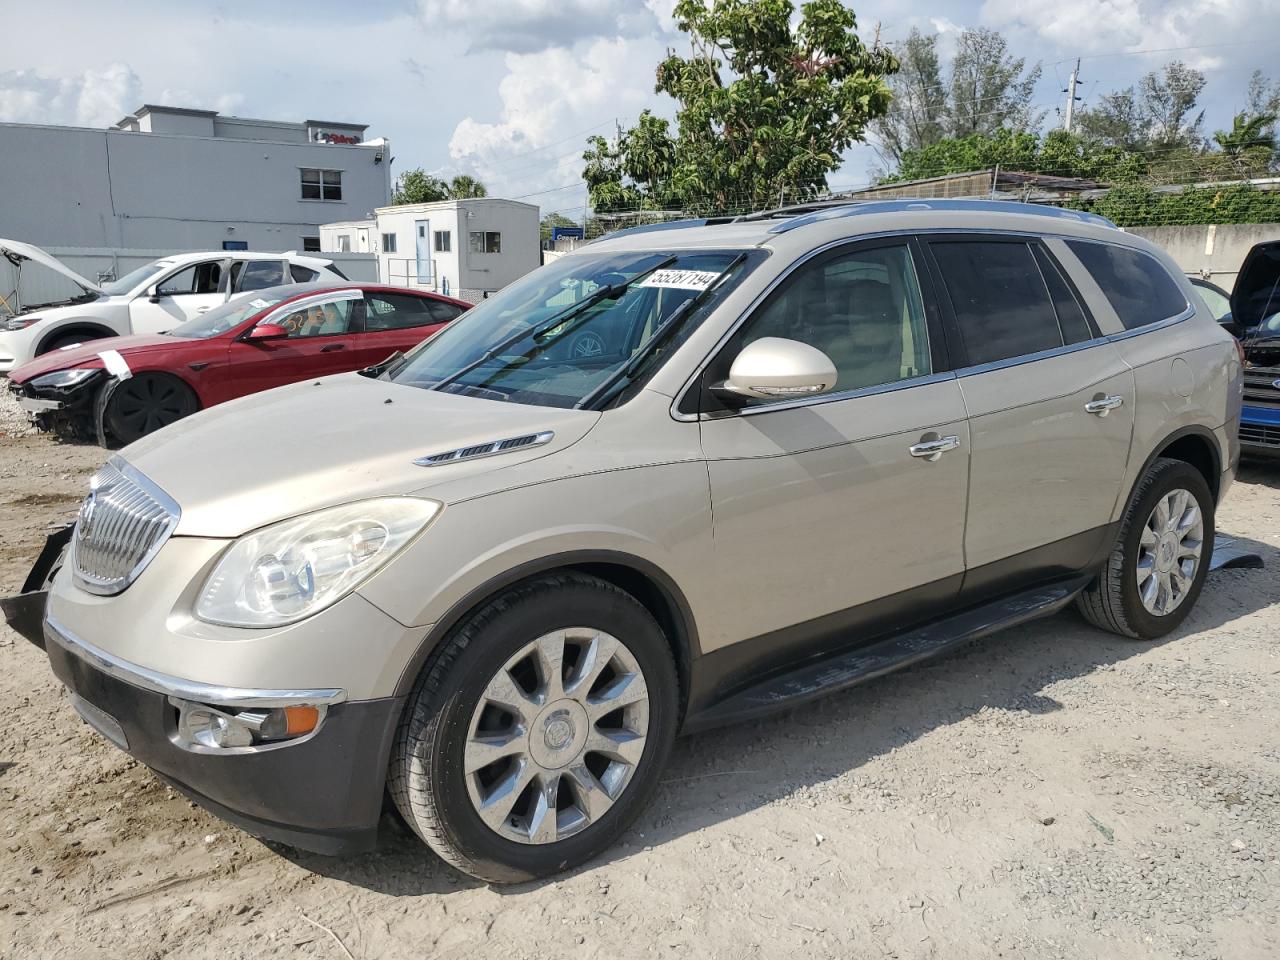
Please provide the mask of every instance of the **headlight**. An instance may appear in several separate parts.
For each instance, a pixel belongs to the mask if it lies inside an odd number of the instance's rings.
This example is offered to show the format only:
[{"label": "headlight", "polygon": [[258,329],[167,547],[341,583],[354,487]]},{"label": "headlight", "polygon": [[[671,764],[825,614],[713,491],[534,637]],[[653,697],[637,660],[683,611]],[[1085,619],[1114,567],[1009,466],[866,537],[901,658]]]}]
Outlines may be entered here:
[{"label": "headlight", "polygon": [[72,368],[43,375],[33,379],[30,384],[35,387],[46,388],[68,388],[82,383],[91,377],[101,372],[100,368]]},{"label": "headlight", "polygon": [[241,537],[228,549],[202,587],[194,612],[201,620],[230,626],[265,627],[289,624],[311,616],[345,596],[390,559],[431,521],[442,507],[434,501],[404,497],[369,500],[331,508],[275,524]]}]

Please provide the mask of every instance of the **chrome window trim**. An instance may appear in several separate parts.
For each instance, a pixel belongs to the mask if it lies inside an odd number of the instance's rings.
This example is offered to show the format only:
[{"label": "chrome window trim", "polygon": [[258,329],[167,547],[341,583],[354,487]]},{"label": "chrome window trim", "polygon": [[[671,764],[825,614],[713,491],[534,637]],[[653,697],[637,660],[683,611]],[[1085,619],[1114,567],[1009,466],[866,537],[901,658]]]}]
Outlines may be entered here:
[{"label": "chrome window trim", "polygon": [[736,416],[752,416],[767,412],[800,408],[819,404],[879,395],[956,379],[956,371],[944,371],[939,373],[906,378],[877,385],[817,395],[733,410],[722,413],[701,415],[704,420],[721,420]]},{"label": "chrome window trim", "polygon": [[[365,294],[364,290],[359,288],[345,288],[324,291],[297,299],[275,304],[264,318],[255,323],[253,327],[274,323],[277,318],[307,307],[328,301],[351,301],[364,299]],[[246,293],[251,295],[252,291]]]},{"label": "chrome window trim", "polygon": [[894,382],[883,386],[830,394],[716,414],[684,414],[679,409],[680,403],[711,361],[768,296],[804,263],[834,248],[870,240],[956,235],[988,235],[1025,238],[1029,240],[1050,238],[1117,246],[1133,250],[1150,258],[1168,272],[1156,257],[1138,247],[1107,240],[1075,236],[1047,230],[1032,232],[1022,229],[940,227],[881,231],[839,238],[811,250],[793,261],[787,269],[772,280],[745,308],[697,365],[692,373],[675,393],[669,412],[673,419],[684,423],[754,414],[764,410],[789,409],[832,400],[849,399],[920,385],[950,376],[960,377],[1049,358],[1166,328],[1194,316],[1195,308],[1189,303],[1182,313],[1158,322],[1041,352]]},{"label": "chrome window trim", "polygon": [[139,486],[167,512],[169,519],[162,533],[142,557],[120,581],[107,584],[96,583],[81,576],[75,555],[77,534],[74,528],[70,539],[67,561],[72,571],[73,580],[78,587],[96,596],[113,596],[123,592],[140,576],[171,537],[181,518],[181,509],[177,502],[151,480],[118,455],[113,455],[107,462],[129,480]]},{"label": "chrome window trim", "polygon": [[179,678],[140,666],[111,654],[74,634],[51,617],[45,616],[44,631],[46,641],[55,642],[66,651],[115,679],[150,692],[215,706],[238,707],[269,707],[299,705],[326,706],[346,701],[346,691],[341,689],[291,689],[283,690],[240,688],[208,684]]}]

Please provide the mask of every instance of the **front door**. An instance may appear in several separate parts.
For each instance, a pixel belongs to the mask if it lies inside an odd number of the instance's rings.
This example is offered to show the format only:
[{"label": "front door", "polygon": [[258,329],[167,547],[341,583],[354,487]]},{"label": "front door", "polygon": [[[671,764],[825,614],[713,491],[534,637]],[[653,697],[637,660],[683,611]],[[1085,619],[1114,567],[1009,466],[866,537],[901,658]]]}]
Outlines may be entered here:
[{"label": "front door", "polygon": [[291,302],[266,315],[258,325],[272,324],[284,327],[289,333],[288,338],[272,340],[236,340],[230,350],[227,385],[228,399],[311,378],[347,371],[360,365],[354,358],[352,327],[358,328],[363,307],[361,291],[344,290]]},{"label": "front door", "polygon": [[417,220],[415,227],[416,255],[416,274],[417,282],[421,284],[429,284],[432,279],[431,256],[431,234],[429,220]]},{"label": "front door", "polygon": [[1062,269],[1042,243],[1034,238],[937,236],[928,243],[957,343],[958,382],[968,411],[972,447],[965,551],[967,560],[966,593],[997,593],[1085,568],[1110,541],[1108,526],[1126,472],[1134,410],[1134,376],[1114,345],[1101,338]]},{"label": "front door", "polygon": [[[920,248],[905,239],[849,245],[814,258],[796,269],[767,299],[708,368],[704,382],[724,380],[733,358],[749,341],[768,336],[802,341],[824,351],[836,365],[839,380],[829,394],[800,400],[752,401],[740,410],[716,410],[704,391],[701,428],[712,502],[715,581],[723,603],[701,637],[703,650],[760,637],[771,659],[795,659],[839,632],[854,644],[886,627],[926,618],[956,597],[964,569],[963,545],[969,462],[969,440],[960,388],[947,369],[938,315],[919,265]],[[942,440],[943,452],[928,455],[920,445]]]},{"label": "front door", "polygon": [[173,272],[159,281],[151,288],[152,292],[137,296],[130,304],[130,322],[134,334],[149,334],[163,332],[225,302],[226,298],[223,283],[226,261],[216,259],[188,265]]}]

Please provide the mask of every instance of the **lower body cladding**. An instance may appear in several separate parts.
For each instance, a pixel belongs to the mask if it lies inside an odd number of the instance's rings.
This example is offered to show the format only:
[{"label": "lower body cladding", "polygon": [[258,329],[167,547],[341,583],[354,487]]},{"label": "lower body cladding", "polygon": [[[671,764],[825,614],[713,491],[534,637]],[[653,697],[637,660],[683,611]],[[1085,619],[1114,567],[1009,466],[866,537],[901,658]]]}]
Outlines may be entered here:
[{"label": "lower body cladding", "polygon": [[338,690],[298,691],[235,690],[201,685],[161,675],[111,657],[47,620],[43,638],[53,672],[69,690],[73,705],[88,724],[210,812],[252,834],[325,855],[348,854],[371,850],[375,844],[389,754],[404,701],[402,697],[348,702]]},{"label": "lower body cladding", "polygon": [[1280,458],[1280,406],[1261,406],[1245,405],[1242,410],[1241,425],[1239,434],[1242,453],[1248,455]]}]

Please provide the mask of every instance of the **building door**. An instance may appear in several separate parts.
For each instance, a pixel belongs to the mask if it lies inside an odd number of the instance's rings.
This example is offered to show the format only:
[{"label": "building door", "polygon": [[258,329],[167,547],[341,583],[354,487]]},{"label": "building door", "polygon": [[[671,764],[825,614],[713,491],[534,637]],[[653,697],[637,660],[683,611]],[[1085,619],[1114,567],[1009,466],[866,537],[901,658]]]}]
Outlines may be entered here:
[{"label": "building door", "polygon": [[417,282],[423,284],[429,284],[432,279],[431,256],[431,236],[429,220],[417,220],[416,225]]},{"label": "building door", "polygon": [[359,252],[369,252],[369,229],[360,228],[358,232],[358,248]]}]

